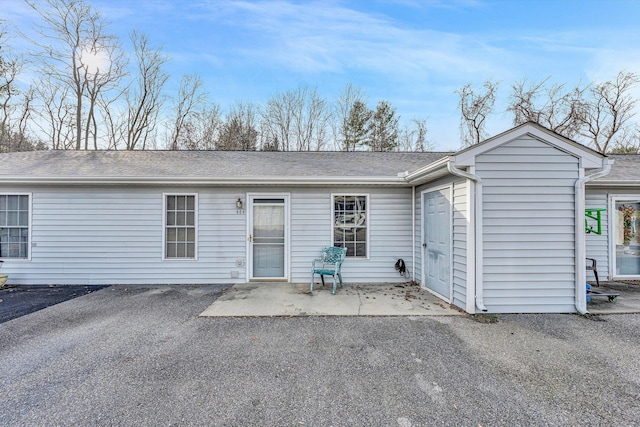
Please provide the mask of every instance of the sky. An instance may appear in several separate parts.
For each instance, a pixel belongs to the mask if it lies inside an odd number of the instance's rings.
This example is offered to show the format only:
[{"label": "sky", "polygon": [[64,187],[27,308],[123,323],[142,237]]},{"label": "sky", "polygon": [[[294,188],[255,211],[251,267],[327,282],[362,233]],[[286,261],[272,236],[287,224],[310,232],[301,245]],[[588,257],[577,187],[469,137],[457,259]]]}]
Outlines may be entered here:
[{"label": "sky", "polygon": [[[520,80],[538,81],[550,77],[550,82],[571,85],[610,80],[621,70],[640,72],[640,0],[536,0],[369,0],[365,1],[219,0],[88,0],[109,22],[109,31],[121,38],[125,49],[131,49],[129,34],[134,29],[147,35],[152,45],[161,46],[171,59],[165,68],[171,75],[169,86],[176,88],[182,75],[196,73],[202,77],[209,99],[225,109],[240,101],[262,104],[275,94],[303,87],[315,88],[330,101],[335,101],[349,83],[365,92],[371,109],[381,100],[390,101],[405,124],[414,119],[427,119],[428,139],[436,150],[455,150],[460,148],[458,97],[455,91],[469,83],[478,88],[488,79],[499,82],[495,112],[487,121],[486,131],[492,136],[512,127],[511,117],[505,112],[511,85]],[[37,17],[22,0],[1,0],[0,17],[29,34]],[[13,40],[19,49],[21,41]]]}]

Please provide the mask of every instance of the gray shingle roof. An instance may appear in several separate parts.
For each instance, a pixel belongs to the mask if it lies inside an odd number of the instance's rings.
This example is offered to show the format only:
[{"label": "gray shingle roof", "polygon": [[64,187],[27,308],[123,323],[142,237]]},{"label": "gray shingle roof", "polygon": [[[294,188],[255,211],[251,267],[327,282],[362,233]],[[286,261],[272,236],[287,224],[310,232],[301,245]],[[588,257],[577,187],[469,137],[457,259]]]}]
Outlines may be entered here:
[{"label": "gray shingle roof", "polygon": [[635,155],[632,154],[628,155],[607,155],[615,161],[610,172],[608,175],[596,181],[640,181],[640,155]]},{"label": "gray shingle roof", "polygon": [[[334,152],[254,152],[232,151],[51,151],[0,153],[0,178],[52,178],[71,177],[79,179],[86,178],[169,178],[176,177],[200,179],[210,179],[223,178],[228,179],[275,178],[330,178],[337,177],[370,178],[394,178],[404,171],[412,172],[453,153],[434,152],[426,153]],[[640,155],[610,155],[615,161],[610,174],[594,182],[640,182]]]},{"label": "gray shingle roof", "polygon": [[314,152],[256,152],[234,151],[42,151],[0,154],[0,177],[85,177],[89,178],[104,177],[161,178],[170,177],[215,178],[286,177],[397,177],[398,173],[416,170],[451,153]]}]

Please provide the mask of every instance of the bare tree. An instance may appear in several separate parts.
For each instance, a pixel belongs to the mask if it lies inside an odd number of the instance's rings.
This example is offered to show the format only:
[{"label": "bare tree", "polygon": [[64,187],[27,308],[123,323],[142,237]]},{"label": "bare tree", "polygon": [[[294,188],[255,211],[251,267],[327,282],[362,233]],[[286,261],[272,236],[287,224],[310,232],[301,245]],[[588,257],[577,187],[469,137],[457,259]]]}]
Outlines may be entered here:
[{"label": "bare tree", "polygon": [[566,92],[564,90],[564,85],[558,84],[548,85],[550,76],[541,81],[529,83],[524,79],[512,85],[512,89],[507,110],[514,114],[513,123],[516,126],[529,121],[536,122],[568,138],[574,138],[580,133],[585,117],[587,104],[584,95],[587,88],[578,86]]},{"label": "bare tree", "polygon": [[398,143],[394,151],[403,152],[409,152],[413,151],[413,141],[415,134],[415,130],[406,124],[405,124],[399,129],[398,139]]},{"label": "bare tree", "polygon": [[98,63],[89,63],[83,67],[84,78],[87,80],[86,91],[88,102],[84,141],[84,150],[88,149],[89,138],[92,134],[94,149],[98,149],[98,128],[96,108],[101,106],[108,109],[112,103],[120,97],[122,92],[111,93],[119,84],[125,74],[126,59],[117,40],[109,37],[109,44],[103,44],[105,40],[92,40],[88,53],[91,57],[100,58]]},{"label": "bare tree", "polygon": [[10,111],[13,115],[7,120],[3,120],[7,117],[3,117],[2,123],[0,123],[0,152],[30,151],[35,150],[43,150],[47,148],[43,142],[30,136],[30,125],[32,121],[32,116],[33,110],[32,103],[34,99],[34,90],[30,89],[21,95],[21,103],[11,106]]},{"label": "bare tree", "polygon": [[630,93],[640,80],[637,74],[626,71],[620,71],[616,77],[615,81],[609,81],[592,85],[590,92],[591,99],[583,119],[585,127],[582,134],[596,150],[604,153],[610,149],[612,144],[626,145],[625,139],[630,133],[624,131],[628,123],[635,115],[635,109],[637,101]]},{"label": "bare tree", "polygon": [[297,151],[302,151],[321,150],[325,145],[328,133],[330,122],[330,113],[328,109],[326,100],[318,95],[317,89],[311,90],[305,87],[298,89],[293,95],[294,104],[293,127],[294,132],[293,139],[297,142]]},{"label": "bare tree", "polygon": [[203,81],[199,75],[191,74],[187,74],[182,77],[177,97],[174,101],[174,106],[175,116],[171,132],[170,140],[167,147],[172,150],[177,150],[179,147],[179,142],[184,136],[185,129],[195,116],[206,100],[206,95],[202,90]]},{"label": "bare tree", "polygon": [[22,101],[19,114],[16,121],[16,126],[13,151],[20,151],[43,150],[48,148],[44,142],[29,136],[29,127],[32,121],[32,117],[33,109],[32,104],[35,98],[35,90],[31,88],[22,94]]},{"label": "bare tree", "polygon": [[426,138],[427,132],[426,119],[413,119],[410,125],[404,125],[400,130],[398,138],[398,144],[396,148],[397,151],[406,152],[425,152],[432,148]]},{"label": "bare tree", "polygon": [[155,131],[160,110],[164,102],[162,91],[169,75],[162,68],[168,59],[162,52],[161,48],[154,48],[150,46],[147,37],[134,31],[131,36],[134,46],[137,68],[136,80],[127,93],[126,98],[127,109],[125,130],[126,150],[145,149],[149,138]]},{"label": "bare tree", "polygon": [[460,126],[461,138],[464,146],[468,146],[476,144],[480,142],[486,137],[485,128],[487,116],[492,113],[495,101],[495,95],[499,83],[488,80],[483,83],[484,92],[476,92],[470,83],[466,85],[456,92],[460,97],[459,106],[461,114],[461,121]]},{"label": "bare tree", "polygon": [[609,153],[614,154],[640,154],[640,125],[636,124],[632,128],[630,126],[622,131],[623,135],[617,138],[613,146],[609,151]]},{"label": "bare tree", "polygon": [[261,125],[263,142],[262,143],[263,149],[275,151],[290,151],[292,148],[293,121],[297,102],[295,93],[291,92],[286,92],[282,93],[276,93],[272,98],[268,100],[266,106],[260,112],[262,120]]},{"label": "bare tree", "polygon": [[116,93],[116,96],[105,96],[99,95],[97,100],[101,116],[101,125],[104,130],[103,137],[106,150],[118,150],[121,143],[126,142],[126,110],[123,99],[126,95],[126,88]]},{"label": "bare tree", "polygon": [[244,104],[241,101],[231,108],[220,130],[219,138],[215,148],[218,150],[231,150],[252,151],[256,151],[258,137],[257,124],[258,119],[256,109],[252,104]]},{"label": "bare tree", "polygon": [[220,107],[216,104],[202,105],[199,110],[194,112],[189,119],[184,123],[179,142],[179,149],[196,150],[210,150],[215,149],[219,136],[222,123],[220,115]]},{"label": "bare tree", "polygon": [[379,101],[379,102],[368,123],[368,138],[365,143],[371,151],[393,151],[396,147],[398,143],[399,129],[399,117],[397,117],[395,108],[386,100]]},{"label": "bare tree", "polygon": [[52,149],[59,150],[73,149],[75,144],[74,137],[75,128],[74,111],[74,106],[68,102],[70,98],[66,95],[70,88],[56,80],[52,80],[50,76],[44,75],[35,87],[35,92],[40,101],[40,108],[35,111],[42,119],[33,121],[41,132],[46,135]]},{"label": "bare tree", "polygon": [[[81,149],[84,129],[84,146],[88,149],[89,124],[93,125],[94,134],[96,130],[94,110],[100,90],[120,77],[113,74],[122,68],[106,64],[118,62],[114,55],[118,52],[116,39],[106,33],[106,23],[98,10],[81,0],[47,0],[43,3],[32,0],[25,0],[42,18],[44,25],[38,28],[39,39],[31,41],[40,49],[35,55],[41,66],[41,72],[49,76],[50,80],[58,82],[58,86],[66,86],[65,93],[72,97],[75,108],[74,114],[75,128],[75,149]],[[84,111],[84,97],[89,97],[89,113]]]},{"label": "bare tree", "polygon": [[0,145],[2,145],[3,149],[8,151],[11,145],[9,140],[13,130],[12,121],[17,108],[17,102],[16,98],[19,93],[16,81],[17,77],[21,73],[24,63],[23,57],[15,56],[8,48],[8,32],[2,21],[0,21]]}]

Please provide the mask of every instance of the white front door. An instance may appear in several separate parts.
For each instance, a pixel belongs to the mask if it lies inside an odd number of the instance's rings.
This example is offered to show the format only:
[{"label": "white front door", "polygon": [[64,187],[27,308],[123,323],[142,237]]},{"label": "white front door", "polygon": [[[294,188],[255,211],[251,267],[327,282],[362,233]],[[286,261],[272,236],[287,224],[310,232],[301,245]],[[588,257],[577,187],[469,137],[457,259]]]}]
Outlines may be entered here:
[{"label": "white front door", "polygon": [[451,186],[436,190],[423,193],[423,282],[427,288],[447,300],[451,298],[451,243],[452,239],[451,232]]},{"label": "white front door", "polygon": [[288,280],[288,274],[288,195],[256,195],[248,195],[249,207],[248,221],[249,239],[249,252],[248,256],[250,279],[257,280]]}]

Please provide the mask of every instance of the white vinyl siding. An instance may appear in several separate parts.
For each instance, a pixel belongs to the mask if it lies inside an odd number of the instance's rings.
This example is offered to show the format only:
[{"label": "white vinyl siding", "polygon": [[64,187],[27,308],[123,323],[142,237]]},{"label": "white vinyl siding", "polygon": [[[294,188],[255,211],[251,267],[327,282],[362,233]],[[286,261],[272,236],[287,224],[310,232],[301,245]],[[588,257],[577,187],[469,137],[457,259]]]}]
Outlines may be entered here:
[{"label": "white vinyl siding", "polygon": [[[586,257],[596,259],[598,274],[601,281],[606,280],[609,276],[609,216],[607,211],[601,213],[601,218],[602,234],[586,233]],[[604,208],[609,209],[607,194],[610,190],[596,188],[594,189],[587,187],[585,198],[585,208],[590,209]],[[587,281],[596,281],[592,271],[587,271]],[[589,224],[595,225],[595,221],[589,219]]]},{"label": "white vinyl siding", "polygon": [[[235,205],[239,193],[226,190],[185,188],[185,193],[199,193],[198,206],[201,213],[198,218],[198,259],[190,262],[163,260],[163,189],[148,187],[141,188],[83,187],[44,187],[33,190],[32,200],[32,262],[22,264],[5,262],[3,268],[10,276],[11,283],[22,284],[119,284],[228,283],[245,281],[245,268],[237,266],[237,260],[245,261],[246,224],[244,215],[238,214]],[[238,272],[238,279],[232,279],[232,271]]]},{"label": "white vinyl siding", "polygon": [[575,312],[575,183],[579,175],[578,159],[534,138],[523,137],[476,157],[476,172],[483,180],[483,238],[483,270],[484,302],[490,312]]},{"label": "white vinyl siding", "polygon": [[[170,284],[243,283],[247,281],[247,211],[236,209],[237,198],[246,201],[246,195],[256,191],[256,187],[182,187],[177,191],[152,186],[128,187],[70,187],[42,186],[32,188],[32,203],[31,262],[5,261],[3,271],[14,284]],[[357,188],[350,194],[368,194],[369,259],[349,258],[343,265],[344,280],[348,283],[379,283],[408,281],[394,269],[396,261],[402,257],[411,272],[411,188]],[[331,194],[339,194],[340,188],[292,188],[276,188],[291,195],[290,243],[291,247],[291,281],[308,284],[312,259],[317,257],[322,247],[331,245]],[[164,260],[164,208],[163,194],[198,194],[197,241],[197,259],[186,262],[179,260]]]},{"label": "white vinyl siding", "polygon": [[467,210],[467,203],[468,185],[467,181],[459,181],[454,183],[453,192],[453,248],[452,252],[453,272],[452,280],[453,282],[453,296],[452,303],[457,306],[466,309],[467,291],[467,234],[468,224],[470,220]]},{"label": "white vinyl siding", "polygon": [[412,272],[412,244],[411,188],[354,189],[349,192],[340,192],[335,188],[310,188],[292,190],[291,211],[291,223],[292,281],[307,282],[310,278],[311,261],[319,256],[322,248],[333,244],[332,237],[333,220],[332,215],[332,195],[339,194],[357,195],[362,194],[368,195],[368,208],[367,217],[369,245],[367,258],[347,258],[342,266],[343,279],[347,283],[376,283],[409,281],[408,277],[401,277],[395,269],[395,264],[398,259],[404,259],[407,271]]}]

